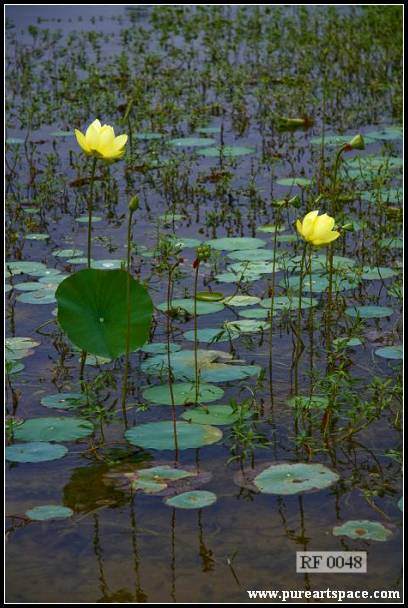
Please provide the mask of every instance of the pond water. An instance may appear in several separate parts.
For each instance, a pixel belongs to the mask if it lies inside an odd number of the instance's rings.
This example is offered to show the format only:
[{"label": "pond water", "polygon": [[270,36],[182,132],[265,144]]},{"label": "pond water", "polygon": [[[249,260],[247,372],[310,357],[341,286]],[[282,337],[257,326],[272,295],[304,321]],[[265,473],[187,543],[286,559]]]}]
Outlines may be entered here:
[{"label": "pond water", "polygon": [[[84,418],[93,424],[93,433],[76,440],[57,439],[48,428],[51,445],[65,445],[64,455],[38,462],[17,462],[11,450],[6,464],[7,602],[202,602],[248,602],[247,590],[402,590],[401,449],[402,240],[401,7],[201,7],[73,6],[7,6],[6,87],[6,324],[7,334],[6,421],[8,448],[44,440],[44,435],[18,436],[28,420],[49,417]],[[156,406],[149,387],[167,383],[166,340],[182,355],[172,354],[176,382],[193,380],[194,317],[179,308],[165,316],[169,263],[179,260],[173,286],[173,300],[193,298],[197,244],[209,241],[212,255],[198,267],[198,290],[245,297],[222,303],[197,316],[201,380],[221,389],[213,404],[232,405],[232,421],[212,418],[210,431],[194,420],[187,433],[211,434],[192,448],[178,450],[177,467],[199,479],[170,484],[171,495],[193,490],[215,493],[216,501],[201,508],[181,509],[164,493],[142,485],[129,489],[129,475],[156,465],[175,466],[175,451],[127,442],[120,403],[124,360],[86,363],[83,386],[93,398],[93,409],[44,399],[60,393],[80,393],[80,352],[57,326],[55,290],[59,279],[86,267],[88,197],[91,166],[75,142],[74,127],[83,131],[96,118],[131,136],[123,159],[107,168],[99,163],[95,188],[92,257],[103,268],[118,268],[127,258],[127,201],[137,193],[141,204],[134,216],[131,273],[145,282],[156,308],[148,343],[165,345],[132,353],[127,408],[127,429],[173,418],[171,402]],[[293,221],[318,207],[324,213],[334,209],[338,227],[350,224],[333,244],[335,278],[329,314],[326,246],[312,252],[313,294],[303,285],[303,313],[298,317],[299,274],[304,247]],[[318,490],[315,477],[307,491],[260,491],[246,477],[278,463],[322,464],[334,474],[334,481]],[[296,550],[367,551],[368,574],[296,574]],[[335,201],[331,189],[335,153],[358,132],[363,135],[366,149],[345,151],[339,168]],[[37,520],[30,510],[43,505],[67,506],[69,517]],[[276,290],[271,367],[269,324],[271,285]],[[386,538],[371,537],[365,522],[378,522]],[[177,419],[187,421],[195,406],[175,406]],[[211,342],[200,331],[210,327],[224,339]],[[288,128],[287,119],[305,118],[302,128]],[[354,537],[333,530],[349,521]],[[149,444],[163,439],[155,426]],[[134,99],[127,121],[123,119],[129,99]],[[274,284],[272,280],[272,253],[276,244]],[[244,236],[258,241],[220,241]],[[41,266],[28,268],[18,262],[38,262]],[[349,346],[335,338],[355,339]],[[211,141],[182,141],[187,136]]]}]

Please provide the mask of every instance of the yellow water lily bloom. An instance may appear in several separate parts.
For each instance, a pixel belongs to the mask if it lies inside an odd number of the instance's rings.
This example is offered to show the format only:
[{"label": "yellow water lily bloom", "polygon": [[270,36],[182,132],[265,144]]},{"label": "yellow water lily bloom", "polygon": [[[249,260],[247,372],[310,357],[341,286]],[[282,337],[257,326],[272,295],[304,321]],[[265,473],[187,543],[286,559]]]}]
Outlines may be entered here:
[{"label": "yellow water lily bloom", "polygon": [[100,121],[96,118],[86,130],[85,136],[79,129],[75,129],[75,135],[79,145],[86,155],[100,158],[107,162],[113,162],[122,158],[125,152],[125,147],[128,137],[125,133],[116,137],[112,126],[106,125],[101,125]]},{"label": "yellow water lily bloom", "polygon": [[316,246],[329,244],[340,236],[340,232],[333,230],[335,222],[334,218],[326,214],[326,213],[320,216],[318,215],[319,211],[315,210],[308,213],[303,219],[303,221],[297,220],[296,223],[296,227],[299,234],[304,240]]}]

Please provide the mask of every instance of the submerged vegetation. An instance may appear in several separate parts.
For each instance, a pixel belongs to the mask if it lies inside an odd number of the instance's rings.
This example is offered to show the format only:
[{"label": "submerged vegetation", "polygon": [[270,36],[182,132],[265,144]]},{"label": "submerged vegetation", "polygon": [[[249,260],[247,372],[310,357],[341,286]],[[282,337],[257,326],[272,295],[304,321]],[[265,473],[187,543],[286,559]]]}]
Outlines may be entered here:
[{"label": "submerged vegetation", "polygon": [[[6,92],[6,414],[10,601],[52,601],[62,593],[57,579],[43,592],[30,578],[22,592],[18,572],[42,534],[51,539],[54,530],[73,538],[75,522],[81,544],[92,521],[91,543],[99,574],[90,583],[79,582],[80,601],[203,601],[208,580],[216,590],[214,601],[246,601],[245,588],[270,586],[271,563],[292,584],[296,549],[368,550],[374,567],[363,581],[364,589],[399,588],[401,505],[402,394],[402,6],[130,6],[84,19],[69,5],[60,19],[51,19],[47,10],[25,29],[19,24],[20,6],[7,15]],[[176,577],[177,519],[182,545],[191,546],[191,512],[197,510],[200,569],[189,549],[178,557],[188,581]],[[40,551],[34,570],[43,583],[59,577]],[[121,555],[115,518],[131,539],[132,557]],[[156,567],[169,563],[169,585],[157,584]],[[103,557],[100,522],[112,527],[105,549],[113,558]],[[209,539],[217,534],[218,551],[208,549],[204,535],[204,509]],[[114,565],[116,592],[110,590],[105,567]],[[62,558],[71,551],[68,540],[53,550]],[[390,567],[378,575],[387,544]],[[292,556],[281,565],[283,538]],[[121,581],[122,562],[129,565],[129,577]],[[76,573],[69,571],[72,588],[77,588]],[[299,585],[311,589],[307,574]],[[74,590],[66,601],[79,598]]]}]

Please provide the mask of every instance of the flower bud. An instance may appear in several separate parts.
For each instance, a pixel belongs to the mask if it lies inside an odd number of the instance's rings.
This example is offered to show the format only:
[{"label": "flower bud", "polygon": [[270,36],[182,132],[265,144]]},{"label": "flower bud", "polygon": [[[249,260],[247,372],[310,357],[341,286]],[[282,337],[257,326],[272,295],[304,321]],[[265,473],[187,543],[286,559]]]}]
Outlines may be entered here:
[{"label": "flower bud", "polygon": [[365,143],[362,135],[360,134],[356,134],[346,145],[347,150],[364,150],[365,148]]},{"label": "flower bud", "polygon": [[196,251],[197,259],[199,262],[203,261],[207,261],[211,254],[211,247],[205,243],[198,246]]},{"label": "flower bud", "polygon": [[132,212],[136,211],[139,207],[139,197],[136,195],[134,195],[130,200],[128,206],[129,210]]}]

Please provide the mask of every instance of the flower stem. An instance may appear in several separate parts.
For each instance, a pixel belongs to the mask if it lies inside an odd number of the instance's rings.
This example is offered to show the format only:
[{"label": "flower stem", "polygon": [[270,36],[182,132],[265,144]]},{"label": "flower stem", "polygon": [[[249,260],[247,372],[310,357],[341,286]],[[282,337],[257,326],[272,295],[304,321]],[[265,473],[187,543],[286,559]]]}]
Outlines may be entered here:
[{"label": "flower stem", "polygon": [[281,221],[281,216],[280,209],[278,209],[275,220],[275,224],[273,244],[272,276],[270,296],[271,296],[271,302],[269,314],[270,319],[269,336],[269,381],[270,389],[271,407],[273,404],[273,391],[272,384],[273,362],[273,357],[272,353],[273,347],[273,319],[274,311],[275,289],[275,279],[276,259],[277,237],[278,231],[278,227]]},{"label": "flower stem", "polygon": [[90,187],[88,199],[88,232],[87,255],[87,267],[91,269],[91,253],[92,231],[92,216],[93,206],[94,186],[94,182],[97,160],[95,156],[92,162],[92,166],[90,182]]},{"label": "flower stem", "polygon": [[193,312],[194,316],[194,353],[195,375],[195,404],[198,405],[199,395],[199,379],[198,356],[198,344],[197,311],[197,293],[198,281],[199,265],[198,263],[195,269],[194,290],[194,308]]},{"label": "flower stem", "polygon": [[171,267],[170,266],[169,272],[167,294],[167,320],[166,324],[167,344],[167,357],[168,379],[169,389],[171,401],[172,409],[173,428],[175,451],[175,461],[177,464],[179,451],[178,444],[177,431],[176,412],[173,385],[173,377],[171,365],[170,347],[171,329],[171,302],[172,300],[173,272],[179,263],[177,263]]},{"label": "flower stem", "polygon": [[127,317],[126,342],[125,347],[125,363],[122,387],[122,411],[126,429],[127,427],[126,400],[127,394],[129,369],[130,347],[130,335],[131,313],[131,301],[130,292],[131,276],[130,272],[132,231],[133,210],[130,209],[129,212],[127,232],[127,274],[126,295]]},{"label": "flower stem", "polygon": [[298,393],[298,362],[301,352],[301,347],[302,339],[301,341],[302,322],[301,324],[302,318],[301,314],[302,308],[302,295],[303,287],[304,269],[307,251],[307,243],[305,243],[303,249],[300,267],[299,284],[298,306],[298,310],[296,330],[296,334],[297,342],[296,340],[295,361],[295,395],[299,394]]}]

